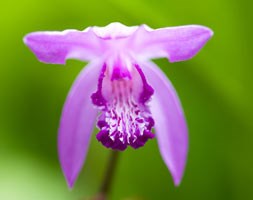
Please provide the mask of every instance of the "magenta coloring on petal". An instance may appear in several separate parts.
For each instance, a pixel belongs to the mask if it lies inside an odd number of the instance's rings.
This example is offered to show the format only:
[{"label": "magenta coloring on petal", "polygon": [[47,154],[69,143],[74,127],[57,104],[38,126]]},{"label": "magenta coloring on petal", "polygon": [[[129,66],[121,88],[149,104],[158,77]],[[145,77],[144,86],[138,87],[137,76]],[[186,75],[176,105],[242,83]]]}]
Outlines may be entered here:
[{"label": "magenta coloring on petal", "polygon": [[[101,111],[97,125],[100,130],[96,137],[104,146],[117,150],[125,150],[129,146],[134,148],[138,148],[144,145],[148,139],[152,139],[155,135],[150,131],[154,125],[154,121],[147,105],[146,104],[154,92],[151,86],[149,86],[141,70],[138,65],[133,65],[133,70],[134,72],[130,79],[128,75],[127,77],[120,71],[116,79],[110,78],[106,70],[106,65],[104,65],[99,78],[97,92],[93,93],[91,97],[93,104],[99,107]],[[103,87],[110,91],[110,96],[104,97],[103,94]],[[117,66],[119,70],[124,69]]]}]

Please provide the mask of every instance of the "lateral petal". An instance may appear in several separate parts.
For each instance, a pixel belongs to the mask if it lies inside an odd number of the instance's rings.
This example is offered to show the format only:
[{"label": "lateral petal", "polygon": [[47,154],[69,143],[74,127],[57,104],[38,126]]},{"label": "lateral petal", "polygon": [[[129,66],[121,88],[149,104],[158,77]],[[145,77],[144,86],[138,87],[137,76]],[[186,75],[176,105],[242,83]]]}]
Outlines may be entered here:
[{"label": "lateral petal", "polygon": [[150,85],[154,88],[154,93],[153,98],[150,102],[150,109],[153,117],[155,121],[155,131],[157,136],[160,152],[164,161],[171,173],[174,181],[175,185],[179,185],[181,181],[184,171],[187,157],[188,149],[188,133],[187,126],[184,115],[181,105],[180,101],[171,83],[159,68],[153,63],[149,62],[146,62],[141,65],[144,72]]},{"label": "lateral petal", "polygon": [[92,93],[96,90],[96,86],[98,79],[99,72],[102,65],[96,62],[97,63],[92,63],[85,67],[77,79],[74,83],[69,93],[64,106],[62,113],[59,130],[58,139],[58,150],[60,163],[62,168],[69,187],[72,188],[77,177],[82,167],[85,160],[89,144],[90,139],[96,119],[97,113],[98,112],[92,103],[90,97]]},{"label": "lateral petal", "polygon": [[206,43],[210,39],[213,34],[212,30],[206,27],[198,25],[192,25],[173,27],[164,28],[156,29],[152,29],[145,25],[142,25],[133,35],[131,40],[132,44],[132,48],[136,55],[141,59],[148,60],[148,59],[166,57],[168,58],[170,62],[175,62],[182,61],[190,59],[197,54]]},{"label": "lateral petal", "polygon": [[72,58],[87,61],[91,60],[98,57],[102,54],[103,50],[101,45],[101,41],[98,37],[93,31],[92,28],[88,28],[83,31],[73,30],[57,31],[53,31],[35,32],[28,34],[24,37],[24,42],[32,51],[41,62],[55,64],[65,64],[67,59]]}]

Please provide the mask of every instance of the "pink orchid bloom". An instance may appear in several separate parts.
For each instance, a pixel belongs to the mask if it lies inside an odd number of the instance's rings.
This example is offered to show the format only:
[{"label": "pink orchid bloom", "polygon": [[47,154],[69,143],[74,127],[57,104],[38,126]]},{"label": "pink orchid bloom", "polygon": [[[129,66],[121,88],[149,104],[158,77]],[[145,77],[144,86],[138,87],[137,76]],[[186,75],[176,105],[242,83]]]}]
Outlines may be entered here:
[{"label": "pink orchid bloom", "polygon": [[[100,130],[96,137],[105,147],[123,151],[129,146],[136,149],[144,145],[148,139],[152,139],[156,134],[161,155],[172,175],[175,185],[179,185],[183,176],[188,150],[188,139],[187,126],[179,99],[174,88],[164,73],[149,59],[166,57],[171,62],[175,62],[187,60],[195,56],[214,33],[207,27],[196,25],[152,29],[146,25],[128,27],[119,23],[112,23],[105,27],[89,27],[83,31],[73,30],[68,30],[61,32],[36,32],[26,35],[24,39],[25,44],[29,47],[41,62],[55,64],[64,64],[68,58],[77,59],[89,62],[72,86],[64,106],[60,123],[58,142],[59,157],[61,165],[69,187],[72,188],[83,165],[87,152],[95,121]],[[151,131],[154,126],[155,135]]]}]

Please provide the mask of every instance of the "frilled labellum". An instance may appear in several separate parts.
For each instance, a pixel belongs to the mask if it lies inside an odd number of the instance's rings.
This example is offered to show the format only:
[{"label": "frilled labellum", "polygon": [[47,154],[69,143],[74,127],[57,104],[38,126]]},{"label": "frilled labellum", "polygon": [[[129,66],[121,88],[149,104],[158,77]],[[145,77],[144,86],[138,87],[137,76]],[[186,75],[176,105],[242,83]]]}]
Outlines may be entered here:
[{"label": "frilled labellum", "polygon": [[153,88],[148,84],[142,71],[137,64],[131,63],[127,66],[125,62],[119,61],[112,66],[108,66],[108,64],[104,64],[99,79],[97,91],[91,96],[93,104],[99,107],[101,111],[97,124],[100,130],[96,137],[106,147],[118,150],[125,150],[128,145],[134,148],[138,148],[144,145],[148,139],[152,139],[155,135],[150,131],[154,125],[154,121],[151,115],[149,108],[147,104],[154,92]]}]

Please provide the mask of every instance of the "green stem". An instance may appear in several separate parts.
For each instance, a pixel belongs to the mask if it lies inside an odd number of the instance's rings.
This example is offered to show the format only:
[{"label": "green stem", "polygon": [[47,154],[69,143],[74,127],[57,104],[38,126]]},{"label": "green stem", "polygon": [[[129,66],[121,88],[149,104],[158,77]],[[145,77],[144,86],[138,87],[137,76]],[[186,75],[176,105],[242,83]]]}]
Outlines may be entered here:
[{"label": "green stem", "polygon": [[97,199],[98,200],[106,200],[108,197],[109,193],[111,189],[113,179],[115,172],[116,166],[118,162],[119,155],[119,151],[112,151],[110,156],[107,168],[105,172],[105,176],[103,181],[101,185],[101,187],[99,191],[99,195]]}]

